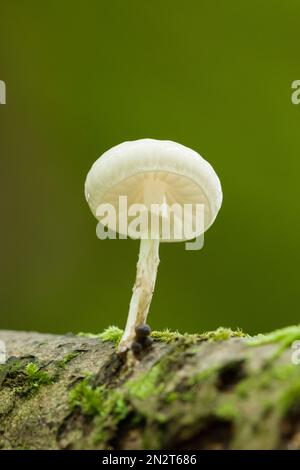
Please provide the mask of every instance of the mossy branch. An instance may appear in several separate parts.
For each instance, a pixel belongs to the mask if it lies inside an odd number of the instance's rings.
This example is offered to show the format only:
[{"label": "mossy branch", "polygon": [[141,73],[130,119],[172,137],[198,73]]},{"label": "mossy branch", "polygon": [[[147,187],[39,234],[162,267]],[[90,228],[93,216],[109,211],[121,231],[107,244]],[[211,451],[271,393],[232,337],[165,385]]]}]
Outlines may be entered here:
[{"label": "mossy branch", "polygon": [[116,327],[111,327],[98,335],[85,334],[60,336],[35,333],[0,331],[0,339],[6,343],[8,361],[0,367],[0,448],[7,449],[151,449],[255,449],[300,448],[300,372],[298,348],[300,337],[300,326],[294,326],[252,338],[239,331],[221,328],[212,332],[191,335],[168,331],[153,332],[153,347],[145,351],[135,365],[123,362],[115,352],[123,331]]}]

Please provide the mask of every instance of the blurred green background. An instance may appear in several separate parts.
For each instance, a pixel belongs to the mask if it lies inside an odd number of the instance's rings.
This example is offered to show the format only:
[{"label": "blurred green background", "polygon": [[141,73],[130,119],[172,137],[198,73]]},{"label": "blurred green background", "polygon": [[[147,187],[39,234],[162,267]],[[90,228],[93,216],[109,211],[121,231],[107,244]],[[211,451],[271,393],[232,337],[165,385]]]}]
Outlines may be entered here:
[{"label": "blurred green background", "polygon": [[239,327],[252,334],[299,322],[299,240],[300,106],[291,104],[291,82],[300,78],[299,33],[300,4],[298,0],[234,1],[191,0],[139,1],[39,1],[3,0],[0,7],[0,78],[7,84],[7,105],[0,105],[1,203],[1,311],[0,328],[35,330],[54,332],[100,331],[111,323],[123,327],[126,319],[137,259],[138,243],[130,240],[99,241],[95,236],[96,221],[90,212],[83,193],[84,180],[91,165],[105,150],[123,141],[146,137],[175,140],[197,150],[213,165],[221,180],[224,194],[223,206],[213,227],[206,233],[204,250],[184,251],[184,244],[164,244],[160,251],[161,262],[149,322],[155,330],[166,327],[193,332],[224,326]]}]

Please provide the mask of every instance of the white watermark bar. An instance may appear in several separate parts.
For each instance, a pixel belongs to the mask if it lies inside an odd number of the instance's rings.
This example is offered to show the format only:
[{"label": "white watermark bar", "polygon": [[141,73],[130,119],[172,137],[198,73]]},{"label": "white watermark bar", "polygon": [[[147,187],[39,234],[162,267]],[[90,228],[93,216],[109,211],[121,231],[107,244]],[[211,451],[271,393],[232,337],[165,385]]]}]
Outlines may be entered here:
[{"label": "white watermark bar", "polygon": [[2,80],[0,80],[0,104],[6,104],[6,85],[4,81]]},{"label": "white watermark bar", "polygon": [[186,241],[186,250],[198,250],[202,248],[204,244],[204,204],[181,204],[175,203],[169,206],[167,203],[146,205],[138,203],[128,205],[127,196],[120,195],[117,204],[104,203],[99,205],[96,212],[96,215],[99,221],[96,231],[97,237],[102,240],[109,239],[124,239],[128,238],[146,240],[158,240],[163,242],[174,241]]}]

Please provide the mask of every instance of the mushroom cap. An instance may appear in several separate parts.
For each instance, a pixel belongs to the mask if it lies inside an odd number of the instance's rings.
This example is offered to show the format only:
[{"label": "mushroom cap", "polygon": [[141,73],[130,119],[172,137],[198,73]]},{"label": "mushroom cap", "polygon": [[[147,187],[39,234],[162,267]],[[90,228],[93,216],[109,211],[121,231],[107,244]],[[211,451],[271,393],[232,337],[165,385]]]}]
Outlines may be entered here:
[{"label": "mushroom cap", "polygon": [[[138,203],[145,204],[150,210],[150,204],[160,204],[164,202],[170,206],[175,203],[183,207],[184,204],[203,204],[204,210],[203,232],[211,226],[221,206],[222,200],[222,191],[219,179],[211,165],[195,151],[183,145],[172,141],[149,139],[140,139],[140,140],[125,142],[115,146],[107,151],[99,158],[95,162],[88,173],[85,184],[85,196],[92,212],[99,221],[97,210],[101,204],[109,203],[114,206],[118,219],[119,213],[119,196],[127,196],[127,206]],[[161,241],[180,241],[190,239],[184,236],[179,239],[166,240],[160,237]],[[122,230],[117,222],[116,231],[122,234]],[[193,212],[191,223],[195,222],[195,212]]]}]

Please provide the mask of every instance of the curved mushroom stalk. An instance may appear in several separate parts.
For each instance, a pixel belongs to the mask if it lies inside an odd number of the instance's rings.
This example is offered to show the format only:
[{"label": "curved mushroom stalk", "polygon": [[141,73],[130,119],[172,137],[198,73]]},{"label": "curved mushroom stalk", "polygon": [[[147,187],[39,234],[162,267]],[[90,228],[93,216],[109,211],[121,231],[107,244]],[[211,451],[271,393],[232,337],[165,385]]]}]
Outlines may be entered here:
[{"label": "curved mushroom stalk", "polygon": [[145,324],[154,290],[159,262],[159,240],[147,239],[141,239],[140,243],[139,260],[138,258],[136,279],[133,290],[126,327],[118,347],[118,352],[123,353],[130,349],[135,337],[135,328],[140,325]]}]

